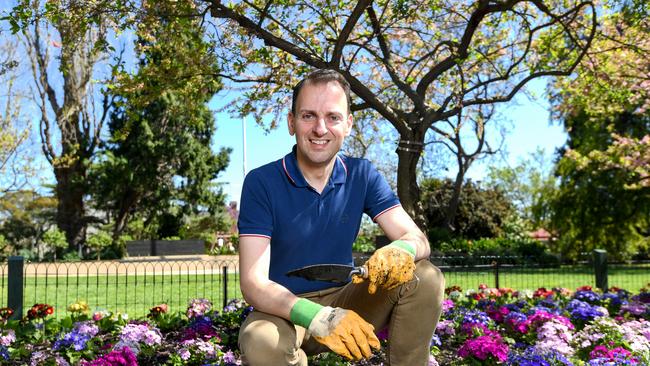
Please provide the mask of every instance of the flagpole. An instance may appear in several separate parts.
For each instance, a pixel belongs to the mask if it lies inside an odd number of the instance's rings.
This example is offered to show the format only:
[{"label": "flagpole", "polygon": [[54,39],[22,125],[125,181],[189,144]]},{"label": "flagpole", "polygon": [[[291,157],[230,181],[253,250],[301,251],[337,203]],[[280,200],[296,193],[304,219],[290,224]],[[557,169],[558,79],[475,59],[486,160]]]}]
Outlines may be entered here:
[{"label": "flagpole", "polygon": [[247,151],[246,144],[246,122],[245,117],[242,117],[242,127],[243,147],[243,176],[244,178],[247,172],[246,166],[247,164],[247,156],[246,149]]}]

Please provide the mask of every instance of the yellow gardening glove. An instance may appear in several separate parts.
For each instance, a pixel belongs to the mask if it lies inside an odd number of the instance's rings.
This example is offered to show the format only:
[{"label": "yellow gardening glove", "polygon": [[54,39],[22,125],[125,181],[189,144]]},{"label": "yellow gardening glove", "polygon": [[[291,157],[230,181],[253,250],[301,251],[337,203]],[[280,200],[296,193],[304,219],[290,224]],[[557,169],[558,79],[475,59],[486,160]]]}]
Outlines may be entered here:
[{"label": "yellow gardening glove", "polygon": [[306,299],[299,299],[291,311],[291,320],[296,324],[305,327],[314,339],[336,353],[349,359],[361,360],[363,358],[369,358],[372,354],[371,348],[380,349],[380,344],[374,332],[374,327],[361,318],[356,312],[340,308],[324,307]]},{"label": "yellow gardening glove", "polygon": [[[377,250],[365,264],[368,273],[367,278],[369,282],[368,292],[373,295],[379,287],[389,290],[401,285],[413,279],[415,267],[414,261],[416,250],[414,245],[406,241],[398,240],[388,245]],[[354,275],[353,279],[354,284],[365,281],[364,277]]]}]

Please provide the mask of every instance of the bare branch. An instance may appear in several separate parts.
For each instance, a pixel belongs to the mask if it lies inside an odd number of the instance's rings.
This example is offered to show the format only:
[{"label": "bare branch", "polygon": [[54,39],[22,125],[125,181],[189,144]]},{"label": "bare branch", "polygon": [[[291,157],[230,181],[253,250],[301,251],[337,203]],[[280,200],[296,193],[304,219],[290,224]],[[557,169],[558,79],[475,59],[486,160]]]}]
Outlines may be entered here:
[{"label": "bare branch", "polygon": [[356,5],[349,17],[347,21],[337,39],[335,45],[330,61],[333,67],[338,68],[340,67],[341,58],[344,47],[353,29],[357,23],[366,8],[372,9],[371,2],[372,4],[372,0],[360,0]]},{"label": "bare branch", "polygon": [[[296,45],[286,40],[276,36],[266,30],[259,27],[250,19],[243,15],[236,12],[224,5],[218,0],[213,0],[211,10],[214,17],[231,19],[238,23],[241,27],[264,41],[265,45],[274,47],[290,54],[309,65],[313,67],[323,69],[332,68],[332,65],[324,60],[315,56]],[[371,90],[346,70],[337,70],[345,76],[351,86],[352,91],[358,96],[371,105],[379,113],[385,118],[393,123],[400,120],[395,111],[380,101]]]},{"label": "bare branch", "polygon": [[426,91],[430,84],[442,74],[453,67],[456,63],[456,59],[463,59],[467,57],[470,43],[474,34],[483,18],[489,14],[495,12],[505,11],[510,9],[520,0],[510,0],[492,5],[486,0],[480,0],[476,9],[471,15],[467,22],[467,26],[462,37],[460,42],[457,47],[450,56],[444,59],[425,74],[417,85],[416,92],[423,97],[426,95]]}]

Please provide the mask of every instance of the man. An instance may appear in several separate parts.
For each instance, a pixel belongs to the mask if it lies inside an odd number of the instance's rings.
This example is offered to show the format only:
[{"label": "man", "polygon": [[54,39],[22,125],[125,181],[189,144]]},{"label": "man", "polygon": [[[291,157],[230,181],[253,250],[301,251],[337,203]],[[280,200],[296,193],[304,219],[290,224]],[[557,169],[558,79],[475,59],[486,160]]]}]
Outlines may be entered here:
[{"label": "man", "polygon": [[[349,85],[342,75],[330,70],[318,70],[294,87],[291,111],[288,115],[289,133],[297,139],[293,151],[280,160],[251,171],[244,181],[238,226],[240,235],[240,280],[243,296],[255,309],[241,326],[239,342],[244,361],[251,365],[307,365],[307,356],[331,350],[350,359],[369,358],[373,349],[381,346],[374,332],[387,327],[389,332],[387,355],[390,365],[427,365],[431,337],[440,314],[445,281],[440,271],[427,260],[430,250],[427,239],[404,210],[384,179],[368,161],[339,155],[339,151],[352,126]],[[325,263],[352,264],[352,245],[358,232],[363,213],[369,214],[393,243],[376,251],[366,263],[369,278],[356,277],[345,286],[286,276],[286,272],[309,265]]]}]

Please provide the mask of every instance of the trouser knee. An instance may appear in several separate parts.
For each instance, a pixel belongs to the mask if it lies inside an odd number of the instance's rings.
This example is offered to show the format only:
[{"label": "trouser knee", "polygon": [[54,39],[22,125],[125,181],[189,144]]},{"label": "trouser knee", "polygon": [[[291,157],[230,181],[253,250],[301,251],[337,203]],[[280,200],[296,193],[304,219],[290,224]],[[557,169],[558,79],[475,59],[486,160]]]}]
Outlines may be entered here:
[{"label": "trouser knee", "polygon": [[244,361],[246,365],[256,366],[299,365],[306,365],[306,357],[303,351],[299,349],[299,344],[295,328],[292,324],[283,319],[276,317],[262,316],[260,320],[258,314],[253,313],[242,325],[239,335],[239,347]]},{"label": "trouser knee", "polygon": [[416,263],[416,267],[415,274],[419,280],[417,297],[425,299],[433,306],[440,306],[444,298],[445,280],[444,276],[438,267],[437,267],[427,260],[421,260]]}]

